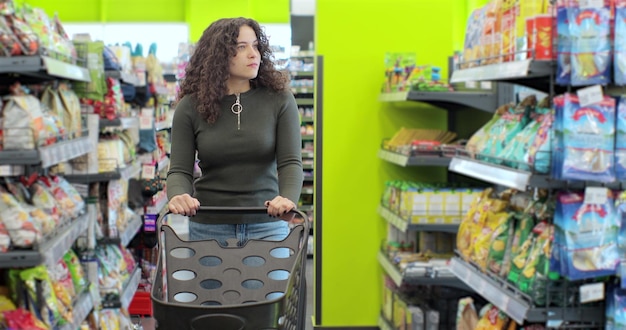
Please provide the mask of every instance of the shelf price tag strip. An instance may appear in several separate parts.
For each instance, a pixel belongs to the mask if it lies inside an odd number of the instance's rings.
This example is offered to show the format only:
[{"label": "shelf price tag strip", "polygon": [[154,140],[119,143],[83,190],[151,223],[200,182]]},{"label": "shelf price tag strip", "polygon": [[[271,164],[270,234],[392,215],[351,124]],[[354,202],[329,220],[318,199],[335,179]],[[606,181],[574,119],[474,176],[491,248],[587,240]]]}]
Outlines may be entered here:
[{"label": "shelf price tag strip", "polygon": [[472,81],[490,80],[507,79],[527,76],[530,70],[531,60],[524,60],[522,61],[517,61],[481,66],[465,69],[453,71],[450,82],[453,83]]},{"label": "shelf price tag strip", "polygon": [[531,173],[519,171],[514,169],[509,169],[494,165],[485,164],[470,160],[456,157],[451,160],[448,170],[488,182],[524,191],[528,185],[531,177]]},{"label": "shelf price tag strip", "polygon": [[452,258],[450,265],[452,273],[472,288],[479,294],[498,307],[518,323],[523,324],[530,307],[528,304],[515,298],[508,292],[503,289],[499,284],[488,278],[488,276],[478,272],[458,258]]},{"label": "shelf price tag strip", "polygon": [[385,271],[398,287],[402,285],[403,280],[403,276],[392,264],[383,252],[379,252],[378,254],[378,258],[379,262]]},{"label": "shelf price tag strip", "polygon": [[406,232],[408,228],[408,222],[395,214],[392,211],[381,205],[378,210],[379,214],[384,218],[391,224],[401,231]]},{"label": "shelf price tag strip", "polygon": [[137,267],[133,273],[120,298],[120,302],[122,307],[126,309],[130,304],[132,299],[136,292],[141,279],[141,268]]},{"label": "shelf price tag strip", "polygon": [[50,241],[41,246],[41,250],[44,254],[44,258],[46,265],[52,269],[55,267],[59,259],[69,250],[72,245],[81,234],[86,231],[89,224],[90,213],[88,212],[75,220],[63,230],[63,232]]},{"label": "shelf price tag strip", "polygon": [[122,246],[127,246],[140,229],[142,225],[142,221],[141,217],[137,215],[133,215],[132,219],[126,229],[120,237]]}]

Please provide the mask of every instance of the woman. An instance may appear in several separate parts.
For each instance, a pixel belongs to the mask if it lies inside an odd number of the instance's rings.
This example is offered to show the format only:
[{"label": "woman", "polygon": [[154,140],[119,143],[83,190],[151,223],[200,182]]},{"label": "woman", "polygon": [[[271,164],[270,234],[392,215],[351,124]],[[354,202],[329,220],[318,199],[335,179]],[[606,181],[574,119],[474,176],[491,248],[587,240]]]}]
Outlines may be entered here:
[{"label": "woman", "polygon": [[[301,191],[303,178],[299,113],[294,97],[288,89],[288,79],[284,74],[275,69],[267,36],[256,21],[245,18],[219,19],[206,29],[199,41],[187,67],[173,121],[171,139],[171,160],[167,180],[168,206],[172,213],[190,216],[189,240],[216,239],[225,246],[227,238],[236,238],[240,245],[249,239],[282,240],[289,232],[288,224],[279,218],[288,216],[287,212],[295,208]],[[200,206],[267,206],[267,215],[244,215],[226,217],[196,213]],[[197,154],[202,175],[193,182],[193,170]]]}]

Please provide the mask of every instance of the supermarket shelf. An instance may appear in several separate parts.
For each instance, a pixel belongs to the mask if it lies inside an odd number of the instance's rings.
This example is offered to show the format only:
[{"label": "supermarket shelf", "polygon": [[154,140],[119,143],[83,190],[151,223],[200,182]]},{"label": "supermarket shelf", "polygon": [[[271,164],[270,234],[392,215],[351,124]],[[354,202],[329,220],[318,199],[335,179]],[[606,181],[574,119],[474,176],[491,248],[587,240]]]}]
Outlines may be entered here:
[{"label": "supermarket shelf", "polygon": [[292,93],[297,94],[309,94],[314,93],[314,87],[310,86],[312,87],[291,87],[291,89]]},{"label": "supermarket shelf", "polygon": [[315,119],[314,117],[310,116],[303,116],[301,119],[302,122],[305,123],[314,123]]},{"label": "supermarket shelf", "polygon": [[158,215],[164,209],[167,204],[168,201],[166,193],[162,191],[153,196],[153,200],[152,205],[146,207],[145,215],[146,214],[154,214]]},{"label": "supermarket shelf", "polygon": [[315,155],[314,152],[310,151],[311,152],[307,151],[303,151],[302,154],[302,158],[314,158]]},{"label": "supermarket shelf", "polygon": [[378,321],[378,326],[380,329],[381,330],[394,330],[394,328],[391,323],[387,320],[385,318],[383,315],[380,315]]},{"label": "supermarket shelf", "polygon": [[291,76],[314,76],[315,71],[290,71]]},{"label": "supermarket shelf", "polygon": [[137,267],[134,271],[126,285],[120,297],[121,308],[127,309],[129,306],[138,288],[141,278],[141,271],[142,273],[141,267]]},{"label": "supermarket shelf", "polygon": [[296,102],[298,106],[310,105],[314,105],[314,101],[315,102],[313,98],[296,98]]},{"label": "supermarket shelf", "polygon": [[519,61],[507,62],[481,66],[464,69],[453,70],[450,82],[455,83],[474,81],[511,81],[541,90],[545,91],[547,86],[549,86],[549,81],[548,77],[555,72],[556,64],[552,61],[523,60]]},{"label": "supermarket shelf", "polygon": [[379,158],[391,163],[401,166],[405,167],[412,166],[447,166],[450,164],[451,158],[439,156],[432,156],[428,155],[420,156],[410,156],[382,149],[380,149],[378,153]]},{"label": "supermarket shelf", "polygon": [[[421,231],[444,232],[455,233],[458,231],[459,223],[450,223],[452,217],[438,216],[433,216],[420,218],[418,223],[410,222],[398,215],[394,212],[379,204],[378,211],[379,215],[383,217],[387,222],[403,232],[412,231]],[[460,223],[461,218],[460,214],[457,219]]]},{"label": "supermarket shelf", "polygon": [[139,121],[137,117],[126,117],[122,118],[118,118],[111,120],[101,118],[99,121],[99,125],[100,129],[105,128],[117,128],[121,129],[138,128],[139,126]]},{"label": "supermarket shelf", "polygon": [[60,229],[59,233],[55,236],[40,244],[38,248],[30,250],[18,250],[8,251],[4,253],[0,253],[0,268],[16,268],[33,267],[44,263],[50,267],[55,266],[58,260],[65,254],[80,235],[85,232],[89,224],[89,221],[92,216],[89,212],[82,215]]},{"label": "supermarket shelf", "polygon": [[474,291],[454,276],[447,276],[435,277],[421,276],[404,274],[397,269],[382,251],[379,251],[378,256],[378,260],[385,272],[394,282],[399,288],[403,283],[412,285],[439,286],[445,286],[452,287],[468,291]]},{"label": "supermarket shelf", "polygon": [[163,130],[170,129],[172,124],[171,121],[166,120],[164,121],[160,121],[155,123],[155,130],[158,131]]},{"label": "supermarket shelf", "polygon": [[119,237],[103,238],[98,240],[98,244],[119,244],[123,246],[128,246],[130,242],[137,234],[141,228],[143,224],[142,217],[134,213],[132,217],[129,221],[127,226],[124,231],[119,234]]},{"label": "supermarket shelf", "polygon": [[490,92],[459,92],[455,91],[451,92],[439,92],[417,91],[410,91],[407,96],[407,100],[427,103],[444,108],[450,108],[450,105],[461,105],[489,112],[494,112],[498,105],[497,102],[497,94]]},{"label": "supermarket shelf", "polygon": [[25,174],[25,170],[24,166],[6,165],[0,165],[0,176],[6,177],[9,176],[19,176]]},{"label": "supermarket shelf", "polygon": [[314,210],[314,206],[312,205],[301,205],[303,206],[298,206],[298,210],[305,212],[309,211],[313,211]]},{"label": "supermarket shelf", "polygon": [[312,188],[302,188],[301,193],[302,194],[312,194],[314,193],[314,189]]},{"label": "supermarket shelf", "polygon": [[415,102],[422,102],[443,108],[448,109],[452,106],[465,106],[489,112],[494,112],[498,105],[497,94],[490,92],[472,92],[450,91],[435,92],[433,91],[413,91],[409,91],[382,93],[379,96],[379,101],[384,102],[404,102],[408,101]]},{"label": "supermarket shelf", "polygon": [[314,135],[311,135],[303,134],[301,138],[303,142],[304,141],[314,141]]},{"label": "supermarket shelf", "polygon": [[314,165],[312,164],[303,164],[302,167],[303,165],[303,170],[312,170],[314,169]]},{"label": "supermarket shelf", "polygon": [[538,175],[528,172],[506,167],[500,165],[483,162],[473,159],[461,157],[454,157],[451,161],[449,167],[450,171],[461,174],[490,183],[517,189],[523,191],[530,186],[540,188],[554,188],[563,187],[565,183],[549,179],[551,178],[547,175]]},{"label": "supermarket shelf", "polygon": [[90,82],[91,80],[88,70],[82,67],[45,56],[36,55],[32,56],[0,57],[0,73],[7,74],[17,74],[34,77],[40,79],[50,79],[59,78],[77,81]]},{"label": "supermarket shelf", "polygon": [[86,184],[94,182],[105,182],[113,180],[119,180],[119,179],[127,181],[138,176],[141,170],[141,166],[138,162],[134,162],[126,166],[115,171],[89,174],[69,174],[64,176],[69,182],[74,183],[81,183]]},{"label": "supermarket shelf", "polygon": [[312,182],[314,181],[314,177],[312,176],[304,176],[303,181],[306,182]]},{"label": "supermarket shelf", "polygon": [[81,324],[87,317],[91,311],[94,307],[94,302],[91,295],[89,291],[85,291],[80,295],[78,299],[73,306],[72,313],[73,321],[60,327],[60,330],[74,330],[79,328]]},{"label": "supermarket shelf", "polygon": [[23,150],[6,150],[0,151],[0,165],[36,165],[41,164],[42,167],[49,167],[72,159],[78,157],[91,151],[94,147],[86,136],[75,139],[58,142],[52,145],[41,147],[39,149]]},{"label": "supermarket shelf", "polygon": [[122,308],[127,309],[130,303],[138,288],[141,278],[141,267],[136,267],[132,273],[129,277],[120,293],[119,300],[116,299],[104,302],[102,303],[103,308],[112,309]]},{"label": "supermarket shelf", "polygon": [[539,308],[534,306],[520,294],[509,287],[486,274],[483,273],[473,266],[457,257],[451,259],[451,271],[462,281],[490,302],[497,306],[519,324],[525,323],[523,321],[544,323],[557,321],[570,322],[598,322],[603,320],[604,311],[604,307],[592,307],[558,308],[560,307],[549,308],[543,307]]},{"label": "supermarket shelf", "polygon": [[167,87],[163,86],[156,86],[155,89],[156,94],[158,95],[162,95],[167,96],[169,93],[169,91]]},{"label": "supermarket shelf", "polygon": [[105,76],[108,77],[121,80],[124,83],[136,86],[140,86],[142,85],[140,82],[138,77],[132,74],[127,73],[125,72],[114,70],[108,70],[106,71],[105,72]]}]

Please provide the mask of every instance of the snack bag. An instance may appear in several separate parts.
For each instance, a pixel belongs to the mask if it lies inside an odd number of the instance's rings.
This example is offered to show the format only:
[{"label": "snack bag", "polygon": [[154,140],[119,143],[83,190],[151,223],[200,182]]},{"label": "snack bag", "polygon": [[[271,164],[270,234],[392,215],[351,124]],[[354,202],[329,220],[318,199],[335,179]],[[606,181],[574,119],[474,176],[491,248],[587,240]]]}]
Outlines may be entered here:
[{"label": "snack bag", "polygon": [[484,149],[484,145],[490,138],[489,134],[492,127],[495,123],[499,121],[502,115],[508,111],[508,109],[514,107],[514,104],[506,104],[499,107],[495,112],[492,118],[485,124],[476,132],[472,135],[466,144],[465,149],[468,152],[473,155]]},{"label": "snack bag", "polygon": [[499,252],[504,252],[504,247],[500,243],[500,241],[495,241],[496,237],[498,237],[500,233],[498,230],[506,229],[506,225],[509,221],[509,213],[505,212],[501,212],[495,213],[488,210],[486,221],[474,243],[473,253],[471,258],[482,270],[486,270],[488,262],[489,253],[494,245]]},{"label": "snack bag", "polygon": [[615,99],[606,96],[602,102],[581,107],[579,103],[578,97],[569,93],[565,99],[562,127],[563,131],[563,162],[561,178],[573,180],[587,180],[603,182],[611,182],[615,180],[614,161],[615,137]]},{"label": "snack bag", "polygon": [[618,100],[617,107],[616,123],[615,156],[615,173],[617,181],[622,181],[626,180],[626,96],[621,96]]},{"label": "snack bag", "polygon": [[474,330],[478,322],[478,317],[476,309],[474,305],[473,299],[470,297],[459,299],[457,311],[456,322],[456,330]]},{"label": "snack bag", "polygon": [[[23,92],[15,91],[18,95],[10,96],[5,99],[6,102],[3,111],[3,133],[4,137],[3,144],[4,149],[9,150],[14,150],[33,149],[38,145],[41,131],[43,133],[43,114],[41,105],[38,99],[31,95],[24,95]],[[21,90],[19,86],[15,86],[15,90]]]},{"label": "snack bag", "polygon": [[510,252],[511,244],[513,243],[514,233],[514,226],[516,221],[514,215],[509,215],[506,221],[497,227],[495,229],[491,235],[491,242],[487,259],[487,269],[494,274],[501,274],[505,261],[506,257]]},{"label": "snack bag", "polygon": [[571,52],[572,69],[571,78],[571,84],[574,86],[580,86],[598,84],[605,85],[610,83],[611,63],[611,38],[610,21],[611,15],[610,4],[610,0],[604,0],[604,5],[601,7],[591,7],[584,8],[577,3],[568,11],[569,27],[572,41]]},{"label": "snack bag", "polygon": [[553,110],[546,107],[538,107],[535,112],[540,115],[535,119],[539,124],[539,126],[535,136],[532,140],[532,142],[523,155],[522,160],[519,164],[523,164],[519,168],[522,170],[527,170],[531,168],[538,173],[548,173],[550,170],[552,147],[553,131],[552,127],[555,119],[555,113]]},{"label": "snack bag", "polygon": [[572,280],[577,280],[614,275],[620,260],[617,245],[617,236],[619,228],[613,193],[608,190],[606,202],[602,204],[584,204],[584,193],[563,194],[558,197],[562,208],[562,217],[554,219],[559,221],[558,226],[563,229],[563,246],[561,252],[562,274]]},{"label": "snack bag", "polygon": [[30,248],[36,243],[40,241],[42,236],[40,227],[32,219],[28,211],[24,209],[14,196],[0,186],[0,221],[2,222],[5,232],[0,231],[1,245],[4,250],[8,249],[8,243],[6,240],[6,233],[8,232],[12,245],[16,247],[25,248]]},{"label": "snack bag", "polygon": [[482,308],[480,313],[481,317],[476,326],[474,330],[505,330],[509,322],[509,317],[495,306],[489,303]]},{"label": "snack bag", "polygon": [[536,97],[534,94],[527,97],[514,108],[510,108],[492,127],[489,134],[490,138],[485,145],[485,147],[480,153],[486,156],[485,160],[495,163],[500,163],[499,157],[504,149],[521,130],[527,125],[531,109],[535,107],[537,103]]},{"label": "snack bag", "polygon": [[474,242],[482,227],[482,223],[483,215],[486,216],[487,204],[490,199],[489,197],[493,189],[487,189],[477,196],[472,203],[469,210],[465,215],[459,227],[457,235],[457,249],[461,255],[466,258],[470,257]]},{"label": "snack bag", "polygon": [[556,10],[557,30],[557,45],[556,49],[557,53],[557,66],[556,83],[560,85],[569,85],[571,80],[571,72],[572,68],[571,61],[571,53],[572,43],[570,31],[569,16],[568,12],[571,10],[571,0],[557,0]]},{"label": "snack bag", "polygon": [[553,226],[544,222],[540,222],[541,226],[537,226],[532,230],[537,232],[537,238],[530,252],[525,265],[521,271],[518,286],[522,292],[529,294],[533,298],[533,302],[539,306],[545,305],[547,292],[546,287],[549,281],[548,276],[550,269],[551,244],[553,236]]},{"label": "snack bag", "polygon": [[626,84],[626,0],[614,0],[615,2],[614,49],[614,81],[616,85],[622,85]]},{"label": "snack bag", "polygon": [[512,253],[511,258],[511,263],[509,272],[507,278],[510,282],[515,284],[519,283],[520,277],[523,270],[527,262],[538,235],[543,231],[537,228],[544,228],[548,224],[544,221],[539,221],[533,228],[533,229],[526,238],[517,249],[515,254]]}]

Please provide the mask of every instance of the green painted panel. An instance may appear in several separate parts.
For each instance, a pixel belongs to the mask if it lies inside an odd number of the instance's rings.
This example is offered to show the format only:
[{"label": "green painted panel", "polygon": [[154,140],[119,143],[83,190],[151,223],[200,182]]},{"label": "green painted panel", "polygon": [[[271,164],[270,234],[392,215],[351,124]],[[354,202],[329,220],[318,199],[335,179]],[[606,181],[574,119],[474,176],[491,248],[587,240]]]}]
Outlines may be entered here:
[{"label": "green painted panel", "polygon": [[100,0],[29,0],[25,2],[34,7],[42,8],[51,18],[56,13],[58,13],[59,17],[62,22],[96,22],[100,21],[100,15],[101,11]]},{"label": "green painted panel", "polygon": [[250,0],[249,4],[250,12],[249,16],[261,22],[268,23],[290,23],[290,0]]},{"label": "green painted panel", "polygon": [[184,1],[179,0],[175,1],[167,0],[106,0],[106,21],[111,22],[182,22],[185,20],[184,5]]},{"label": "green painted panel", "polygon": [[382,271],[375,257],[386,234],[386,226],[376,211],[385,181],[389,179],[445,180],[445,169],[405,169],[385,163],[378,158],[377,154],[381,141],[392,136],[401,126],[416,127],[446,128],[447,113],[443,110],[416,104],[399,106],[380,103],[378,99],[380,87],[384,79],[384,52],[416,52],[418,64],[435,64],[447,70],[447,59],[452,53],[464,29],[454,24],[463,14],[450,15],[450,9],[461,0],[418,1],[393,1],[317,0],[316,27],[316,52],[324,57],[323,106],[324,115],[323,130],[323,199],[322,294],[321,326],[376,326],[381,306]]}]

